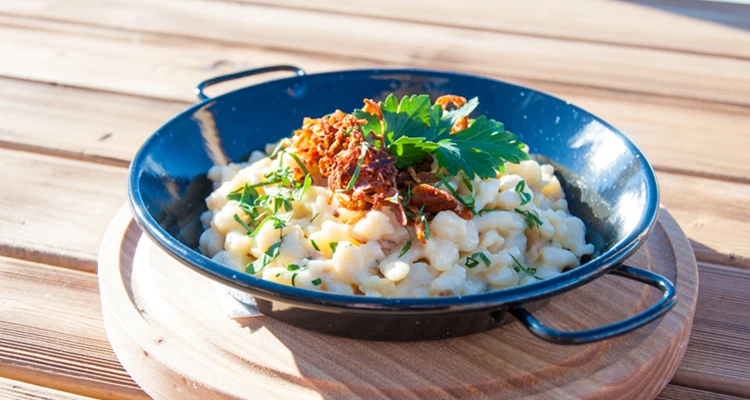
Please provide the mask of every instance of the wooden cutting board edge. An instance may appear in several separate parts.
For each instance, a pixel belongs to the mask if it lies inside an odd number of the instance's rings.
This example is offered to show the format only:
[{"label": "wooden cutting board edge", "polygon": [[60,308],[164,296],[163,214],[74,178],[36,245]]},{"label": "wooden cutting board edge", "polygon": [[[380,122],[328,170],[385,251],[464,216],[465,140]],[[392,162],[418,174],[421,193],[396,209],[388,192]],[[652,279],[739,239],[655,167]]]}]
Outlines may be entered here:
[{"label": "wooden cutting board edge", "polygon": [[[213,380],[180,372],[182,360],[172,359],[168,355],[184,353],[186,349],[164,340],[146,321],[141,314],[147,310],[140,310],[133,306],[127,286],[131,277],[119,268],[122,252],[134,252],[138,242],[123,240],[129,235],[140,235],[140,230],[133,220],[129,208],[125,204],[116,214],[106,232],[99,254],[99,281],[104,320],[108,337],[118,358],[137,383],[154,398],[234,398],[230,391],[226,391],[219,376]],[[697,302],[698,276],[694,254],[686,237],[669,213],[662,208],[657,228],[664,231],[672,247],[679,277],[677,281],[678,300],[676,305],[658,326],[668,325],[675,329],[668,343],[648,360],[625,374],[622,367],[616,363],[597,370],[584,380],[571,382],[551,390],[538,393],[535,398],[561,398],[568,397],[609,399],[616,398],[654,398],[671,379],[685,353]],[[255,381],[253,398],[277,398],[278,394],[265,376],[246,376],[249,382]],[[310,397],[309,387],[296,389],[285,385],[285,395],[295,393],[302,397]],[[319,393],[325,397],[330,397],[332,393]]]}]

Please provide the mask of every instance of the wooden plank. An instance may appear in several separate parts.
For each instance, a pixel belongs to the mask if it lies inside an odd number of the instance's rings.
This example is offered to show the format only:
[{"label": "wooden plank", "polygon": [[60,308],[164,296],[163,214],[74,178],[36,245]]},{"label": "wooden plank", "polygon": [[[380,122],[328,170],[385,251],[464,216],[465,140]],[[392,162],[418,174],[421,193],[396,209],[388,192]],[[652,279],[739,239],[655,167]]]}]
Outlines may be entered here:
[{"label": "wooden plank", "polygon": [[[162,124],[191,103],[180,101],[168,101],[10,79],[0,77],[0,86],[5,94],[0,99],[0,146],[126,165],[144,140]],[[646,95],[621,93],[564,85],[528,82],[532,85],[570,101],[593,112],[622,130],[644,151],[648,159],[660,170],[687,172],[691,174],[745,182],[750,182],[750,164],[746,162],[750,147],[750,135],[746,134],[750,121],[750,108]],[[722,145],[720,155],[708,149]],[[177,89],[189,86],[192,82],[182,82]],[[147,86],[150,78],[144,77],[142,84]],[[708,132],[722,132],[718,138]]]},{"label": "wooden plank", "polygon": [[18,260],[0,257],[0,317],[0,376],[71,393],[99,398],[147,398],[123,369],[113,354],[103,328],[96,275]]},{"label": "wooden plank", "polygon": [[0,78],[0,82],[4,95],[0,97],[0,119],[3,123],[0,127],[0,146],[37,152],[127,166],[143,142],[165,122],[190,104],[186,102],[176,102],[54,85]]},{"label": "wooden plank", "polygon": [[[0,376],[94,397],[138,397],[142,395],[122,370],[110,350],[101,320],[95,275],[34,263],[0,257],[0,312]],[[702,281],[692,337],[684,360],[675,378],[675,384],[705,390],[717,390],[736,395],[747,396],[746,388],[750,380],[749,357],[741,339],[747,335],[745,327],[750,325],[750,303],[744,293],[750,282],[750,272],[701,263],[700,272]],[[668,388],[661,394],[668,398],[696,391]],[[718,382],[718,388],[709,388],[717,374],[725,374],[729,378]]]},{"label": "wooden plank", "polygon": [[[175,36],[150,34],[137,31],[122,31],[88,27],[71,24],[28,20],[0,15],[0,36],[6,45],[0,46],[0,76],[39,81],[192,103],[196,100],[193,88],[203,80],[238,70],[277,64],[299,64],[309,72],[370,66],[372,63],[331,56],[316,56],[226,44]],[[223,89],[211,89],[210,94],[256,82],[287,76],[289,73],[265,74],[258,78],[249,78],[221,85]]]},{"label": "wooden plank", "polygon": [[[558,0],[537,0],[532,2],[506,1],[474,1],[468,4],[451,0],[432,0],[428,3],[416,1],[380,0],[376,8],[367,0],[356,0],[341,2],[333,0],[312,1],[300,0],[238,0],[247,3],[321,11],[330,13],[415,22],[496,32],[504,32],[543,37],[553,37],[586,42],[600,42],[631,46],[666,49],[732,57],[750,57],[750,35],[731,27],[739,24],[750,25],[750,7],[743,4],[728,8],[714,2],[700,1],[673,1],[671,5],[649,6],[649,3],[665,3],[651,0],[639,5],[630,0],[625,2],[604,2],[596,0],[576,0],[563,6]],[[698,18],[707,14],[711,17],[706,21]],[[693,18],[684,16],[685,11],[691,12]],[[722,21],[724,26],[712,22],[717,20]]]},{"label": "wooden plank", "polygon": [[747,328],[750,324],[750,300],[747,295],[747,289],[750,285],[750,272],[742,270],[709,264],[699,263],[700,282],[699,297],[691,337],[685,357],[673,380],[675,384],[744,397],[750,397],[750,350],[747,345],[750,339]]},{"label": "wooden plank", "polygon": [[[104,4],[95,0],[30,0],[0,3],[0,12],[50,20],[60,20],[93,26],[107,26],[129,32],[134,38],[142,31],[163,33],[191,39],[189,43],[195,45],[195,38],[229,45],[267,47],[285,50],[363,59],[373,63],[402,64],[485,74],[516,79],[532,79],[692,98],[746,105],[750,104],[750,61],[746,60],[662,50],[579,42],[421,24],[234,3],[172,0],[113,0]],[[60,75],[32,67],[25,61],[4,63],[0,73],[12,76]],[[17,52],[33,58],[35,52],[26,52],[27,42],[11,35],[7,52],[14,59]],[[171,71],[156,77],[168,80],[182,71]],[[57,48],[73,49],[69,55],[75,55],[78,41]],[[49,42],[41,55],[49,57]],[[144,60],[140,58],[131,61],[136,66]],[[119,77],[127,88],[128,77]],[[4,18],[0,23],[8,24],[10,19]],[[140,47],[131,43],[131,49]]]},{"label": "wooden plank", "polygon": [[742,398],[714,392],[691,388],[670,384],[662,391],[656,399],[659,400],[739,400]]},{"label": "wooden plank", "polygon": [[701,176],[725,178],[741,182],[750,182],[750,164],[746,161],[750,150],[750,137],[747,133],[750,125],[750,108],[630,93],[614,93],[610,91],[530,81],[529,86],[535,87],[567,100],[591,112],[609,122],[626,134],[644,153],[649,161],[658,169],[666,171],[680,171]]},{"label": "wooden plank", "polygon": [[0,377],[0,400],[82,400],[90,398],[55,390],[22,382],[7,379]]},{"label": "wooden plank", "polygon": [[657,174],[661,195],[661,199],[691,241],[698,260],[746,268],[750,268],[750,210],[750,185],[733,183],[661,172]]},{"label": "wooden plank", "polygon": [[116,167],[8,150],[0,148],[0,166],[3,172],[0,176],[0,184],[4,189],[0,195],[0,254],[27,259],[89,271],[96,271],[95,259],[101,237],[110,218],[126,199],[126,169]]}]

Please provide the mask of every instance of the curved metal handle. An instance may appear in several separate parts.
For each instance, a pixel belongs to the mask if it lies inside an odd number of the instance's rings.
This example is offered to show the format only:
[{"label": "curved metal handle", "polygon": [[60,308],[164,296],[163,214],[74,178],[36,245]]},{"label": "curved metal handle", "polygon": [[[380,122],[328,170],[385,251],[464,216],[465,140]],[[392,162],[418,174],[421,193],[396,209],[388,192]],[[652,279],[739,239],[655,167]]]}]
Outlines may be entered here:
[{"label": "curved metal handle", "polygon": [[676,290],[673,284],[666,278],[658,274],[638,268],[623,265],[612,272],[613,274],[642,282],[658,289],[663,293],[662,299],[651,307],[639,313],[624,320],[608,325],[588,330],[571,332],[557,330],[544,325],[522,306],[518,306],[508,309],[510,313],[535,335],[549,342],[560,344],[584,344],[611,338],[630,332],[660,317],[674,306],[676,302]]},{"label": "curved metal handle", "polygon": [[297,67],[289,65],[278,65],[247,70],[225,75],[223,75],[206,80],[197,85],[194,91],[201,101],[209,99],[210,98],[203,93],[204,89],[215,84],[235,79],[269,72],[284,71],[288,71],[295,72],[297,76],[302,76],[306,74],[305,71]]}]

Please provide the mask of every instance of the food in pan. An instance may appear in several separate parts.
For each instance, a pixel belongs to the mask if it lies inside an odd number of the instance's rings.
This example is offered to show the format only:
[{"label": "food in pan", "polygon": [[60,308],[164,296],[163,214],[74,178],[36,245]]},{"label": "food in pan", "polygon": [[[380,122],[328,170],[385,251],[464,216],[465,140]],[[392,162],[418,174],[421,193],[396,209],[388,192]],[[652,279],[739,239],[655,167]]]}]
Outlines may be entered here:
[{"label": "food in pan", "polygon": [[399,99],[391,94],[381,103],[365,98],[363,107],[349,114],[339,110],[320,118],[305,118],[302,127],[291,136],[252,154],[247,162],[213,167],[208,173],[215,189],[206,199],[208,210],[201,217],[205,230],[200,239],[200,251],[217,262],[260,278],[302,288],[352,295],[387,297],[424,297],[469,295],[513,287],[551,278],[579,265],[582,257],[593,254],[595,248],[585,240],[584,222],[569,213],[564,193],[552,166],[529,159],[528,148],[500,123],[484,116],[470,118],[479,101],[452,95],[439,97],[432,103],[429,95],[411,95]]}]

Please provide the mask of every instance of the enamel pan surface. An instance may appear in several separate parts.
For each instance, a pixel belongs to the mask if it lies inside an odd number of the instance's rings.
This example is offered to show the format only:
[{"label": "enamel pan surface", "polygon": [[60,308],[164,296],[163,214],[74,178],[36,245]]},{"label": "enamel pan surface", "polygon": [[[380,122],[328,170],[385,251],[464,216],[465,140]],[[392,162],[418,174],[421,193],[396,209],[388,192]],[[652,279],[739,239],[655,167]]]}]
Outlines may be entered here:
[{"label": "enamel pan surface", "polygon": [[[658,318],[673,306],[676,292],[670,280],[647,271],[621,265],[643,242],[656,222],[659,200],[658,188],[653,170],[636,146],[610,124],[567,102],[535,90],[489,78],[456,73],[411,69],[352,70],[308,75],[294,66],[274,66],[218,77],[200,84],[195,92],[203,100],[171,119],[146,141],[131,164],[128,184],[130,205],[139,225],[154,241],[183,264],[208,276],[254,296],[262,313],[295,325],[324,333],[371,340],[429,340],[480,332],[507,323],[511,314],[540,338],[562,344],[586,343],[622,334]],[[383,99],[391,91],[398,96],[426,93],[433,99],[448,93],[481,100],[476,113],[504,122],[541,160],[555,165],[572,213],[582,219],[588,228],[587,239],[597,247],[597,255],[578,268],[551,279],[520,287],[475,295],[419,299],[348,296],[302,289],[262,280],[215,263],[195,250],[202,230],[199,217],[206,208],[204,199],[213,189],[205,174],[211,166],[246,160],[252,150],[264,149],[266,144],[288,136],[301,125],[304,116],[317,117],[338,109],[350,111],[361,106],[363,98]],[[660,301],[642,313],[610,325],[581,332],[563,332],[543,325],[530,313],[548,298],[584,284],[609,272],[654,286],[664,293]],[[202,90],[212,84],[245,76],[280,70],[293,72],[292,77],[264,82],[209,99]]]}]

